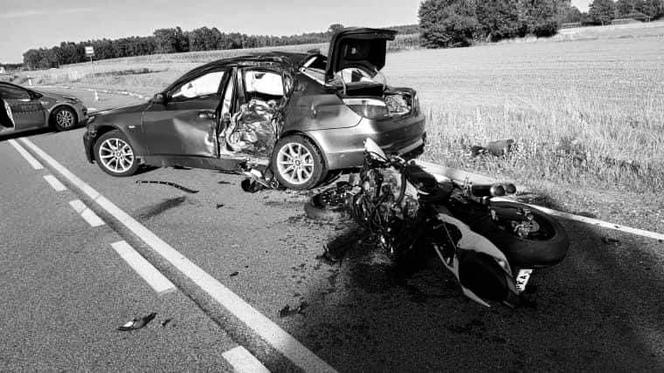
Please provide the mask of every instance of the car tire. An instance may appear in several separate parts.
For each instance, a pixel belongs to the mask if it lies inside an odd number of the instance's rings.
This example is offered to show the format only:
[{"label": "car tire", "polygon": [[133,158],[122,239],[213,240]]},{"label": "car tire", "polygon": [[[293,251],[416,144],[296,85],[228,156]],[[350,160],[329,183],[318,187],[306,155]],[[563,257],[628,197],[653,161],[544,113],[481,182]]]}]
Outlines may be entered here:
[{"label": "car tire", "polygon": [[77,123],[77,117],[76,112],[72,109],[66,106],[62,106],[57,108],[52,112],[51,117],[51,122],[54,128],[58,131],[63,131],[68,130],[74,128]]},{"label": "car tire", "polygon": [[270,164],[273,172],[280,184],[289,189],[298,190],[305,190],[310,189],[318,185],[326,174],[323,158],[319,149],[308,139],[300,135],[292,135],[280,139],[275,145]]},{"label": "car tire", "polygon": [[114,130],[103,134],[96,140],[94,147],[94,157],[99,167],[108,174],[118,177],[124,177],[133,175],[138,170],[139,162],[135,155],[134,149],[125,135],[120,130]]}]

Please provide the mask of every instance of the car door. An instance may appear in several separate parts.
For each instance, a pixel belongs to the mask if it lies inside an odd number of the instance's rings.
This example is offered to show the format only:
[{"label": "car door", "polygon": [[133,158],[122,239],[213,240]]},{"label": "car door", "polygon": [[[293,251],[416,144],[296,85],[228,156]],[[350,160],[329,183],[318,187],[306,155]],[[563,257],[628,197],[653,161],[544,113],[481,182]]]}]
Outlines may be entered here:
[{"label": "car door", "polygon": [[44,127],[46,124],[46,113],[38,97],[32,94],[27,90],[18,86],[4,83],[0,83],[0,94],[11,109],[11,115],[16,131]]},{"label": "car door", "polygon": [[143,114],[141,133],[142,141],[150,155],[168,157],[218,157],[217,121],[215,113],[221,99],[221,88],[229,79],[228,69],[218,68],[203,71],[178,83],[163,94],[164,98],[161,102],[153,102]]}]

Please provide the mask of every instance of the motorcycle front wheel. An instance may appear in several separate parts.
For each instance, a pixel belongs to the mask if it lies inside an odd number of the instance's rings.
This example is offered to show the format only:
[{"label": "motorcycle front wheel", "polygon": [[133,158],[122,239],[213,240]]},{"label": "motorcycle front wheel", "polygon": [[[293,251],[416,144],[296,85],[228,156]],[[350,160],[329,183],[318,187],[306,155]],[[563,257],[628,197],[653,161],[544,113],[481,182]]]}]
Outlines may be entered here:
[{"label": "motorcycle front wheel", "polygon": [[314,194],[307,202],[304,207],[305,214],[309,219],[320,220],[334,221],[342,219],[347,216],[345,212],[345,208],[344,206],[346,194],[349,184],[345,182],[340,182],[335,185],[327,188],[318,193]]}]

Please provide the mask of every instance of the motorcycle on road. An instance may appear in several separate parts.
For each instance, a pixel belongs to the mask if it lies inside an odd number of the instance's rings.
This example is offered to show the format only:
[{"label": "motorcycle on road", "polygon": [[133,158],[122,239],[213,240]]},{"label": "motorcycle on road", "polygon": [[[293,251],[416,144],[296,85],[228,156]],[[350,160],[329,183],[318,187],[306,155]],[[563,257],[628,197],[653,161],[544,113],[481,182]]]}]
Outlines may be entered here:
[{"label": "motorcycle on road", "polygon": [[504,197],[517,193],[514,184],[495,184],[479,185],[464,181],[446,179],[441,182],[414,161],[407,161],[398,156],[388,156],[369,138],[365,143],[365,163],[360,173],[351,175],[348,182],[340,182],[313,196],[305,206],[305,213],[312,218],[327,218],[339,216],[349,216],[359,225],[376,236],[380,246],[396,261],[425,249],[432,248],[442,263],[456,278],[464,295],[486,307],[492,302],[501,302],[510,306],[518,304],[533,269],[553,266],[565,258],[569,245],[567,234],[558,222],[540,210]]}]

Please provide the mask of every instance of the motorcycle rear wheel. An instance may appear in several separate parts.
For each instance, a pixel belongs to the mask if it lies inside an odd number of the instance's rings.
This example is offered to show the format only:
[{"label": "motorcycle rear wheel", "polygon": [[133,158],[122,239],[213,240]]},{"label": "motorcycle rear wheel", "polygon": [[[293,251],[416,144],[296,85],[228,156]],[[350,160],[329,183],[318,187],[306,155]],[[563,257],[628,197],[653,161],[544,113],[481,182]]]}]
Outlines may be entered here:
[{"label": "motorcycle rear wheel", "polygon": [[531,208],[515,202],[500,201],[490,203],[498,211],[516,211],[525,207],[529,210],[538,229],[523,236],[517,234],[513,225],[523,223],[523,219],[515,218],[516,213],[510,214],[497,213],[497,219],[493,219],[489,214],[474,221],[470,226],[476,232],[483,235],[498,247],[507,257],[511,265],[520,268],[540,268],[552,266],[563,260],[567,253],[569,246],[569,241],[566,231],[559,222],[545,213],[535,208]]}]

